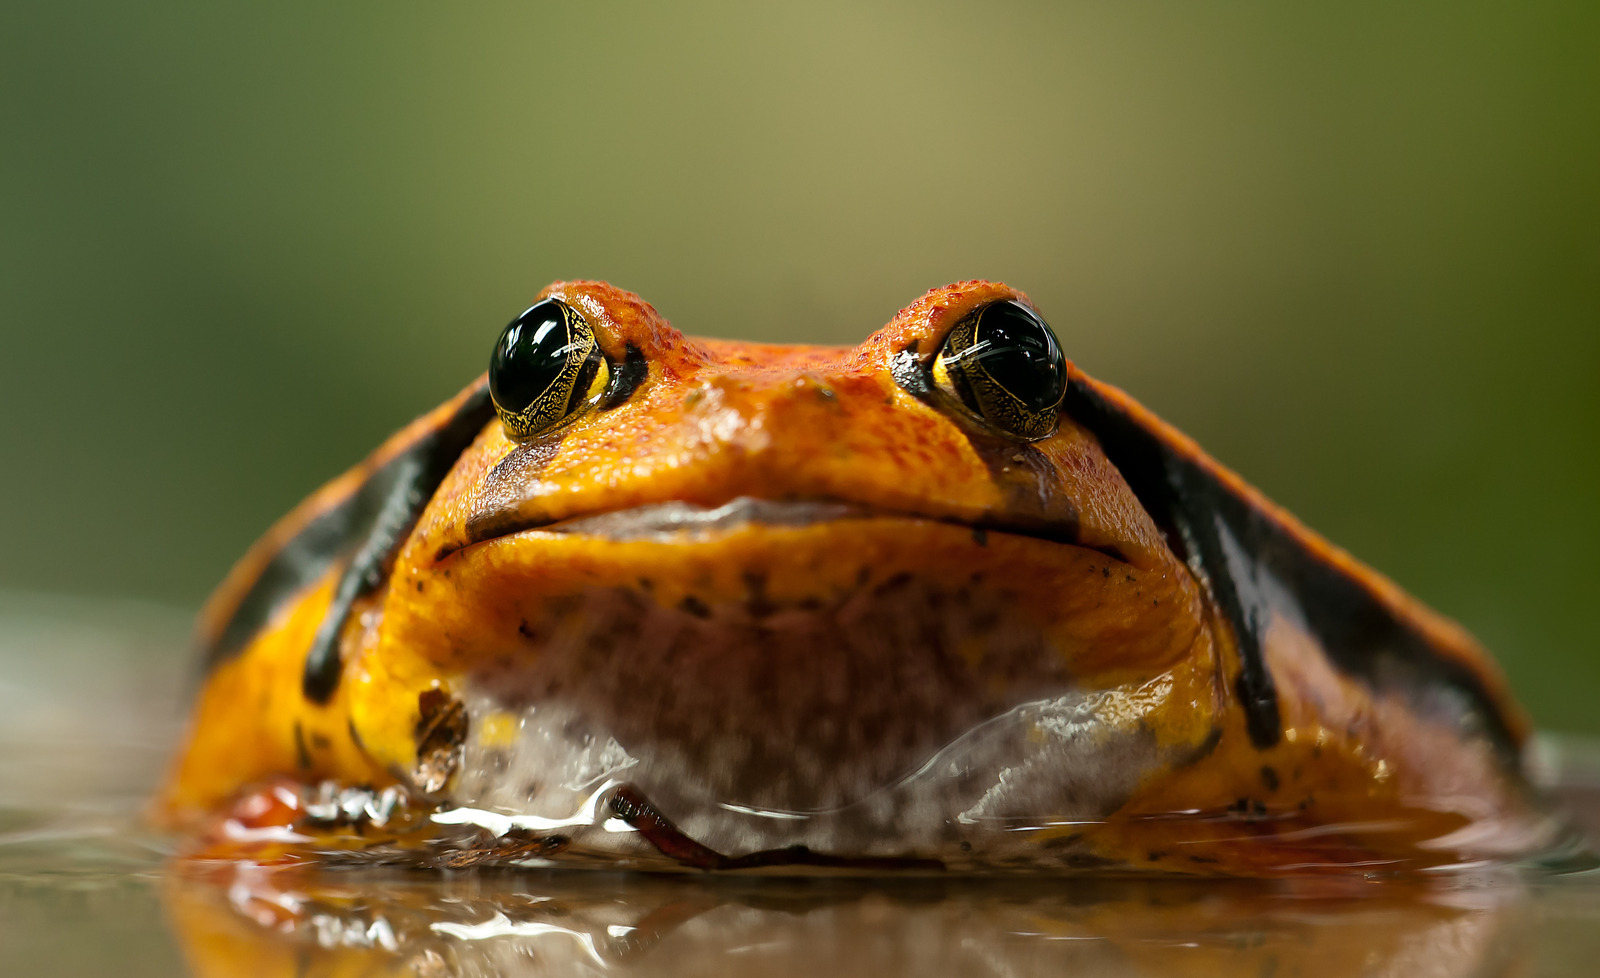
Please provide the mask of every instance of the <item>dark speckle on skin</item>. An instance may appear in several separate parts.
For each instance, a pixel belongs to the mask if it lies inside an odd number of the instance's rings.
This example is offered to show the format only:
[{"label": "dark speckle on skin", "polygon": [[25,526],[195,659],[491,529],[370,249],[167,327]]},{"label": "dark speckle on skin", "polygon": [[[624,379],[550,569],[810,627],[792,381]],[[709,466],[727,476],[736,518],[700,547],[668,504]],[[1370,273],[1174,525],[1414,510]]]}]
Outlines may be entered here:
[{"label": "dark speckle on skin", "polygon": [[1262,766],[1260,773],[1262,782],[1269,792],[1274,792],[1279,789],[1280,780],[1276,771],[1271,766]]},{"label": "dark speckle on skin", "polygon": [[981,547],[986,547],[988,542],[987,531],[980,527],[974,527],[972,531],[972,536],[975,543]]},{"label": "dark speckle on skin", "polygon": [[309,770],[312,764],[301,724],[297,721],[293,728],[297,767],[301,770]]},{"label": "dark speckle on skin", "polygon": [[699,618],[709,618],[711,613],[709,608],[694,595],[684,597],[678,607],[685,612]]},{"label": "dark speckle on skin", "polygon": [[875,590],[875,594],[882,595],[904,587],[910,584],[913,579],[911,574],[907,572],[900,572],[883,581]]},{"label": "dark speckle on skin", "polygon": [[778,609],[766,595],[767,579],[765,573],[751,571],[744,574],[746,610],[752,618],[760,619],[768,616]]},{"label": "dark speckle on skin", "polygon": [[1084,853],[1072,853],[1065,856],[1062,861],[1064,865],[1076,869],[1098,869],[1115,864],[1115,860],[1100,856]]},{"label": "dark speckle on skin", "polygon": [[1067,848],[1077,843],[1082,837],[1082,833],[1071,833],[1065,836],[1048,839],[1042,843],[1043,847],[1048,849],[1059,848]]}]

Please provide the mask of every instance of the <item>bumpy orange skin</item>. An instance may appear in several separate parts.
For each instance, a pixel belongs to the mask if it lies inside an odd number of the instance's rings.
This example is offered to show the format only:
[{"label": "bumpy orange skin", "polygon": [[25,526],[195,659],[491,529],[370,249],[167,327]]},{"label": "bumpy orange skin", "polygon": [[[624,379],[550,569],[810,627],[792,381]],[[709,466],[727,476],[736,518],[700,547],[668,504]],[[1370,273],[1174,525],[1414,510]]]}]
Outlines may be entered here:
[{"label": "bumpy orange skin", "polygon": [[[891,358],[909,348],[930,359],[948,329],[979,304],[1024,295],[997,283],[967,282],[930,292],[856,348],[820,348],[688,339],[636,296],[599,282],[569,282],[545,290],[583,312],[613,363],[635,346],[649,362],[649,378],[622,407],[579,415],[535,451],[519,450],[496,422],[486,426],[440,486],[399,553],[386,585],[357,609],[343,632],[343,677],[329,703],[311,703],[300,692],[305,650],[329,603],[333,576],[308,591],[206,681],[187,742],[157,805],[167,825],[197,827],[253,786],[277,777],[377,786],[414,780],[420,693],[495,674],[509,652],[536,657],[575,596],[594,588],[643,585],[661,606],[747,602],[753,573],[776,605],[839,598],[869,575],[1000,581],[1008,611],[1063,649],[1062,673],[1087,690],[1147,683],[1158,699],[1143,720],[1157,742],[1192,760],[1148,776],[1122,808],[1098,825],[1069,827],[1076,841],[1110,866],[1180,872],[1257,874],[1365,864],[1414,869],[1526,843],[1533,814],[1523,784],[1487,753],[1331,666],[1315,638],[1289,620],[1273,621],[1263,651],[1278,692],[1283,736],[1265,750],[1251,742],[1231,678],[1240,671],[1234,636],[1191,569],[1175,555],[1092,433],[1065,417],[1057,433],[1010,458],[983,455],[956,413],[908,394],[890,375]],[[843,524],[751,528],[688,547],[553,534],[523,527],[676,500],[712,507],[737,498],[847,500],[882,516]],[[1207,459],[1221,478],[1419,623],[1502,699],[1505,683],[1470,638],[1315,536]],[[337,482],[286,518],[218,593],[211,615],[223,615],[268,552],[344,490]],[[1076,545],[999,532],[977,539],[972,523],[1074,523]],[[449,412],[449,404],[386,443],[351,481]],[[1096,387],[1175,443],[1200,451],[1117,391]],[[1472,826],[1473,845],[1448,842],[1449,833]],[[1038,828],[1041,845],[1069,828]],[[482,540],[485,524],[513,530]]]}]

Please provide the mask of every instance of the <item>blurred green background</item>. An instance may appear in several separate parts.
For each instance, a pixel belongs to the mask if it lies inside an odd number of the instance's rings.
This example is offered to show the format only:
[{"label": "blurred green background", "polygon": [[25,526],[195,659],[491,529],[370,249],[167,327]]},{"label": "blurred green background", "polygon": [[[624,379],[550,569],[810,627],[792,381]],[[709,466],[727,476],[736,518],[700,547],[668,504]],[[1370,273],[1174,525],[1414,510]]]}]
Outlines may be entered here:
[{"label": "blurred green background", "polygon": [[1600,732],[1600,646],[1591,623],[1600,597],[1600,4],[1038,4],[570,5],[68,3],[5,4],[0,27],[0,587],[141,597],[193,607],[255,536],[300,497],[482,370],[497,330],[552,278],[597,276],[640,292],[689,333],[854,343],[930,286],[968,277],[1000,278],[1030,292],[1087,371],[1126,387],[1319,529],[1472,628],[1496,651],[1543,726]]}]

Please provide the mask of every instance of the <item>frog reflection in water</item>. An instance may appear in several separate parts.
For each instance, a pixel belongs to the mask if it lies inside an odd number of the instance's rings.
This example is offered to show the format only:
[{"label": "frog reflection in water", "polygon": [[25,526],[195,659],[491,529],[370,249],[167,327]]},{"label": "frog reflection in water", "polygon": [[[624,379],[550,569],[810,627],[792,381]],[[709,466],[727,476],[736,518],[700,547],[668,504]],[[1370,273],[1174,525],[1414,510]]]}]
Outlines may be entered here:
[{"label": "frog reflection in water", "polygon": [[854,349],[687,339],[636,296],[599,282],[556,283],[502,334],[487,375],[291,512],[237,566],[202,616],[208,671],[189,737],[158,804],[162,818],[217,847],[288,859],[329,852],[441,866],[549,860],[648,868],[1159,872],[1257,875],[1358,867],[1400,871],[1531,853],[1557,836],[1520,770],[1525,723],[1492,663],[1467,634],[1316,536],[1124,394],[1079,372],[1027,297],[1003,285],[973,281],[931,291]]}]

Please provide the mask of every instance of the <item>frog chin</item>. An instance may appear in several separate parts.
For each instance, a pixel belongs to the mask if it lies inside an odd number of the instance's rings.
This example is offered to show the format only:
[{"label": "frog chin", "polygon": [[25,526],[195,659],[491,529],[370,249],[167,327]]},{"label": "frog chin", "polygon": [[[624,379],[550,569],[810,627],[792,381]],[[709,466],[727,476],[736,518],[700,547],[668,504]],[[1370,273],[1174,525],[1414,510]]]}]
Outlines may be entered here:
[{"label": "frog chin", "polygon": [[[499,633],[501,646],[479,646],[449,684],[469,720],[443,819],[496,833],[560,832],[569,855],[650,860],[674,848],[639,827],[665,824],[691,844],[736,860],[782,850],[846,859],[927,860],[977,868],[1084,858],[1068,837],[1117,811],[1149,777],[1192,758],[1201,736],[1157,737],[1160,716],[1196,699],[1170,670],[1193,634],[1169,623],[1132,634],[1108,608],[1142,582],[1132,573],[1111,576],[1106,556],[1080,548],[935,521],[888,517],[840,503],[736,501],[716,508],[663,504],[527,531],[461,554],[451,594],[470,603],[476,587],[510,610],[502,625],[480,615],[478,634]],[[593,569],[601,558],[623,569],[610,580]],[[1121,657],[1118,679],[1091,663]]]}]

